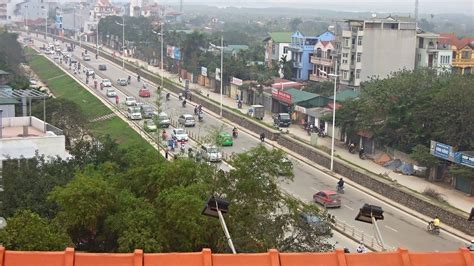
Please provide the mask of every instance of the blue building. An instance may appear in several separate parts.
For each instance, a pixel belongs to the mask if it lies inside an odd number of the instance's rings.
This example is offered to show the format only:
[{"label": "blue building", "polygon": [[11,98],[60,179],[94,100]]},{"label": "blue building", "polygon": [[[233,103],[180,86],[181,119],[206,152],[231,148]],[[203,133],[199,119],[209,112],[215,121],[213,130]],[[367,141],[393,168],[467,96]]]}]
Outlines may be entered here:
[{"label": "blue building", "polygon": [[314,52],[314,47],[318,40],[318,37],[314,36],[308,37],[304,36],[301,32],[297,31],[292,34],[290,48],[292,57],[291,57],[293,65],[293,78],[297,80],[308,80],[311,73],[312,75],[313,67],[310,60]]}]

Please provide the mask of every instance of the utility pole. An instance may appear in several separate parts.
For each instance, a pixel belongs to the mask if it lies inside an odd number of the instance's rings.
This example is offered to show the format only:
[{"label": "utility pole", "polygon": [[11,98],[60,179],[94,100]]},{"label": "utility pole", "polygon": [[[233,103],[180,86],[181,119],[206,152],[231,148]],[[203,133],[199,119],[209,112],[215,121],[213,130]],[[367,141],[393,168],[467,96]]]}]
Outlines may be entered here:
[{"label": "utility pole", "polygon": [[161,20],[162,20],[160,32],[161,34],[161,58],[160,56],[161,62],[161,88],[163,88],[163,82],[164,66],[164,62],[163,58],[164,54],[163,49],[164,49],[164,45],[163,30],[165,21],[164,18],[164,7],[162,10],[162,15]]}]

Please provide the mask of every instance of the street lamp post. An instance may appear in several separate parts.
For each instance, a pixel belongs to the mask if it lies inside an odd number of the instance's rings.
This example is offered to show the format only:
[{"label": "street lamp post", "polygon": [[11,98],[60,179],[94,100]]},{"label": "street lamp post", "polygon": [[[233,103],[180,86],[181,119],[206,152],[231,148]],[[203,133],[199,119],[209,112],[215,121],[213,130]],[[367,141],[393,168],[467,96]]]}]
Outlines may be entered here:
[{"label": "street lamp post", "polygon": [[201,214],[204,215],[213,217],[218,218],[220,222],[225,235],[228,242],[228,244],[233,254],[236,254],[236,251],[234,245],[227,227],[225,222],[223,214],[227,213],[228,211],[229,206],[229,202],[226,200],[222,198],[218,198],[213,196],[211,196],[205,206]]},{"label": "street lamp post", "polygon": [[96,31],[96,54],[97,58],[99,55],[99,45],[98,41],[99,37],[99,26],[98,28],[100,20],[97,22]]},{"label": "street lamp post", "polygon": [[224,50],[223,41],[223,36],[221,36],[221,46],[217,46],[211,43],[210,42],[211,47],[215,48],[216,49],[220,49],[221,53],[221,60],[220,77],[220,115],[222,118],[222,114],[223,96],[223,54]]},{"label": "street lamp post", "polygon": [[160,67],[161,73],[160,72],[161,80],[161,86],[163,89],[163,76],[164,72],[163,67],[164,67],[163,58],[164,54],[163,49],[163,24],[161,24],[161,32],[159,33],[153,30],[153,32],[161,37],[161,57],[160,59],[161,63]]},{"label": "street lamp post", "polygon": [[337,81],[337,79],[339,75],[337,74],[338,70],[337,60],[336,59],[335,66],[335,72],[331,74],[329,74],[322,70],[318,71],[330,77],[334,77],[334,81],[333,100],[333,105],[332,126],[332,131],[331,150],[330,170],[333,171],[334,161],[334,155],[335,135],[335,122],[336,102]]},{"label": "street lamp post", "polygon": [[122,69],[126,68],[124,66],[124,65],[125,49],[124,51],[125,46],[124,29],[125,24],[124,21],[124,15],[122,15],[122,24],[121,24],[117,22],[114,22],[118,25],[122,26],[122,38],[123,36],[122,41]]}]

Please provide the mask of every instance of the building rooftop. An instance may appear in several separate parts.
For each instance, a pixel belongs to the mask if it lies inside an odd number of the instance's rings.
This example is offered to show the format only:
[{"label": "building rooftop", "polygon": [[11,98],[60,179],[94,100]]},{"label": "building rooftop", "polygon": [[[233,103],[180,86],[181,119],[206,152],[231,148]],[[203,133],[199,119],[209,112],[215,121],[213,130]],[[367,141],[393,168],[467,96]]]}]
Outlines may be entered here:
[{"label": "building rooftop", "polygon": [[[474,42],[474,37],[466,37],[459,39],[456,35],[449,33],[441,33],[440,36],[441,37],[439,42],[442,44],[448,44],[454,46],[458,49],[460,49],[468,45],[472,42]],[[474,45],[471,46],[474,47]]]},{"label": "building rooftop", "polygon": [[22,251],[10,251],[0,246],[0,257],[3,266],[98,266],[191,266],[320,266],[426,266],[430,265],[449,266],[470,266],[474,264],[474,252],[470,252],[465,248],[450,252],[433,252],[415,253],[404,249],[388,252],[377,252],[360,254],[354,253],[345,253],[341,250],[325,253],[281,253],[276,250],[272,249],[265,253],[239,254],[213,254],[210,249],[204,249],[200,252],[180,253],[145,253],[141,250],[137,250],[133,253],[114,254],[110,253],[91,253],[75,252],[73,248],[68,248],[64,251],[48,252]]},{"label": "building rooftop", "polygon": [[268,40],[270,38],[276,43],[290,43],[291,41],[291,37],[292,33],[290,32],[269,32],[269,35],[271,35],[264,40]]}]

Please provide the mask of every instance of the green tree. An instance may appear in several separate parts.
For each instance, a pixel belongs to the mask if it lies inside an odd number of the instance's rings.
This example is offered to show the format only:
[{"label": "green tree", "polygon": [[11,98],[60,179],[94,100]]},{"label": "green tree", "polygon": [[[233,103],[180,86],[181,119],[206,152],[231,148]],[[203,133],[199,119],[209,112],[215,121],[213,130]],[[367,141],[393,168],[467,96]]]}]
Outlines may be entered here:
[{"label": "green tree", "polygon": [[14,33],[10,33],[6,31],[2,31],[4,32],[0,32],[0,47],[2,47],[0,50],[0,70],[6,71],[10,73],[9,78],[8,76],[10,86],[15,89],[24,89],[29,87],[29,81],[21,67],[20,68],[21,64],[25,62],[22,46],[18,41],[18,34]]},{"label": "green tree", "polygon": [[33,251],[61,251],[68,247],[72,246],[72,242],[67,234],[56,222],[52,222],[44,218],[42,218],[37,214],[28,210],[18,211],[13,217],[7,219],[7,225],[4,229],[0,230],[0,241],[4,247],[10,250]]},{"label": "green tree", "polygon": [[302,19],[300,18],[294,18],[290,20],[289,25],[290,28],[292,32],[294,32],[298,30],[298,26],[302,23],[303,23]]},{"label": "green tree", "polygon": [[280,60],[279,63],[282,68],[284,78],[289,80],[292,79],[293,75],[292,60],[288,60],[287,57],[287,55],[283,55]]}]

